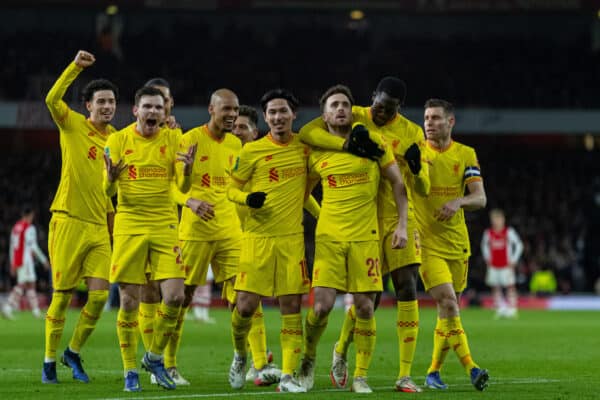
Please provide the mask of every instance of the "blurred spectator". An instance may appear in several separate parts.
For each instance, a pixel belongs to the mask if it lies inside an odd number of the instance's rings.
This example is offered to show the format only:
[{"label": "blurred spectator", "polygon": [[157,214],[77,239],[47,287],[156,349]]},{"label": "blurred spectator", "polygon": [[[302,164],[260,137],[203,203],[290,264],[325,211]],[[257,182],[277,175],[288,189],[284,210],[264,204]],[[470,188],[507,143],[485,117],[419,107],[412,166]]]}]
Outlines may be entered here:
[{"label": "blurred spectator", "polygon": [[549,265],[545,265],[543,268],[535,272],[532,277],[530,284],[530,291],[532,294],[545,296],[555,294],[557,287],[557,282],[555,277]]}]

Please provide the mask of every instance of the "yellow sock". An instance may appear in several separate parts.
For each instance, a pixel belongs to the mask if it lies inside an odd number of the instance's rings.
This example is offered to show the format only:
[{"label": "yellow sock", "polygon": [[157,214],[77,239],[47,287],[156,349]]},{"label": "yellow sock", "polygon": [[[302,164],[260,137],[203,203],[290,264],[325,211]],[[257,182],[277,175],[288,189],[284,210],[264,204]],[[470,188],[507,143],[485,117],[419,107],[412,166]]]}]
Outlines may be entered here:
[{"label": "yellow sock", "polygon": [[117,334],[119,342],[123,365],[125,371],[135,370],[137,366],[138,324],[138,310],[126,311],[119,309],[117,317]]},{"label": "yellow sock", "polygon": [[357,317],[356,320],[356,326],[354,332],[354,338],[356,346],[356,365],[354,375],[354,377],[366,377],[375,347],[376,339],[376,322],[374,317],[370,319],[364,319]]},{"label": "yellow sock", "polygon": [[232,340],[234,349],[237,354],[243,357],[247,356],[246,344],[248,340],[248,334],[251,327],[252,321],[252,316],[245,318],[241,316],[236,308],[234,308],[231,319],[232,333]]},{"label": "yellow sock", "polygon": [[320,319],[315,315],[313,309],[309,309],[306,319],[305,327],[304,346],[304,354],[308,357],[314,359],[316,358],[316,352],[317,346],[322,335],[324,331],[327,326],[328,321],[328,317],[326,316]]},{"label": "yellow sock", "polygon": [[461,323],[460,316],[452,317],[447,319],[447,330],[448,342],[455,352],[468,375],[473,367],[478,367],[476,363],[473,361],[471,356],[467,338]]},{"label": "yellow sock", "polygon": [[178,352],[180,346],[185,316],[189,309],[189,306],[185,307],[181,307],[179,315],[175,327],[171,336],[167,343],[164,354],[164,364],[165,368],[176,367],[176,356]]},{"label": "yellow sock", "polygon": [[345,358],[349,347],[353,340],[353,334],[355,326],[356,320],[355,307],[353,304],[349,309],[345,316],[339,338],[336,345],[335,350],[338,354],[342,354]]},{"label": "yellow sock", "polygon": [[47,311],[45,322],[45,361],[55,361],[57,348],[60,343],[61,338],[64,328],[66,311],[71,301],[72,293],[70,292],[55,291],[52,296],[52,299]]},{"label": "yellow sock", "polygon": [[251,327],[248,336],[248,341],[252,356],[254,367],[258,370],[262,369],[267,364],[266,347],[266,339],[264,317],[263,310],[260,302],[252,318]]},{"label": "yellow sock", "polygon": [[148,352],[152,344],[152,340],[154,332],[154,324],[156,315],[156,311],[160,303],[147,303],[141,302],[139,309],[139,327],[140,333],[145,350]]},{"label": "yellow sock", "polygon": [[181,306],[173,307],[167,305],[162,301],[157,309],[154,327],[154,334],[152,339],[152,343],[150,347],[150,352],[157,354],[163,354],[168,341],[172,335],[178,320]]},{"label": "yellow sock", "polygon": [[294,371],[297,367],[300,359],[303,336],[302,325],[302,317],[300,313],[295,314],[289,314],[281,316],[282,324],[280,335],[282,358],[282,375],[292,375]]},{"label": "yellow sock", "polygon": [[81,311],[80,316],[69,344],[70,349],[78,353],[94,330],[99,319],[103,311],[106,302],[108,298],[108,290],[96,290],[88,292],[88,299],[85,305]]},{"label": "yellow sock", "polygon": [[428,370],[427,369],[427,374],[441,370],[444,361],[447,353],[450,347],[447,340],[446,321],[439,318],[438,317],[435,329],[434,328],[432,359],[431,364]]},{"label": "yellow sock", "polygon": [[399,343],[399,359],[400,365],[399,374],[399,378],[411,375],[411,369],[416,348],[419,328],[419,317],[418,300],[411,301],[397,301],[397,332]]}]

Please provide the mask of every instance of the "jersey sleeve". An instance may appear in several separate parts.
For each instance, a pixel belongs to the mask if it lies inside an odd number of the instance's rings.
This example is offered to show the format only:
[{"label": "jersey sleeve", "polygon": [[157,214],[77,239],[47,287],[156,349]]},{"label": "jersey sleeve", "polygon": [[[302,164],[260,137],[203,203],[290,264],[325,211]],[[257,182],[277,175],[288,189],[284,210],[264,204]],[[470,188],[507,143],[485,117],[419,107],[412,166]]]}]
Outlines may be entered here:
[{"label": "jersey sleeve", "polygon": [[253,158],[248,150],[249,145],[245,145],[240,152],[232,171],[231,175],[232,179],[227,191],[228,199],[238,204],[245,204],[248,193],[242,190],[243,187],[250,179],[254,170],[254,165]]},{"label": "jersey sleeve", "polygon": [[488,234],[489,230],[486,229],[483,234],[481,242],[481,250],[483,258],[486,263],[489,263],[490,259],[489,239],[489,235]]},{"label": "jersey sleeve", "polygon": [[30,248],[32,250],[33,254],[38,260],[44,264],[48,262],[47,256],[43,253],[38,244],[36,230],[34,226],[30,225],[25,232],[25,236],[26,248]]},{"label": "jersey sleeve", "polygon": [[379,145],[384,150],[384,154],[377,161],[381,169],[385,168],[391,164],[396,162],[395,157],[393,153],[392,147],[384,141],[384,139],[379,135],[370,134],[373,138]]},{"label": "jersey sleeve", "polygon": [[465,184],[469,184],[469,183],[482,180],[479,163],[474,149],[468,148],[465,156],[465,168],[463,178]]},{"label": "jersey sleeve", "polygon": [[514,228],[508,226],[507,233],[508,237],[509,251],[508,255],[510,264],[514,264],[518,261],[522,254],[524,246],[519,236]]},{"label": "jersey sleeve", "polygon": [[72,111],[64,101],[63,98],[67,90],[83,69],[72,62],[63,72],[51,88],[46,97],[46,104],[55,123],[60,127],[64,127],[68,122],[68,114]]},{"label": "jersey sleeve", "polygon": [[302,127],[299,133],[299,137],[301,141],[312,146],[314,146],[330,150],[335,150],[342,151],[346,139],[330,134],[327,130],[325,123],[321,117],[318,117]]},{"label": "jersey sleeve", "polygon": [[239,154],[239,155],[233,168],[232,175],[231,173],[232,178],[241,183],[245,183],[251,178],[254,168],[254,163],[252,155],[250,151],[248,151],[248,146],[244,146]]}]

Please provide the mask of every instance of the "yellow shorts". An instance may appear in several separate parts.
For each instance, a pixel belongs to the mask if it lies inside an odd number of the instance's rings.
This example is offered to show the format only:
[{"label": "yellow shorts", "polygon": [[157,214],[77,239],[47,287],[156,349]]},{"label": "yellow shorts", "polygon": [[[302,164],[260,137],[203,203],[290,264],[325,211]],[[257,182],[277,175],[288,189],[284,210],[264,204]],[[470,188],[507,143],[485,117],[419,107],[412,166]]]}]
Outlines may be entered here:
[{"label": "yellow shorts", "polygon": [[434,254],[429,254],[425,248],[422,255],[422,265],[418,269],[426,291],[442,284],[448,283],[452,284],[455,292],[460,293],[465,289],[467,281],[468,267],[468,257],[457,259],[446,259]]},{"label": "yellow shorts", "polygon": [[220,283],[230,278],[235,276],[239,262],[241,241],[241,238],[212,241],[206,241],[184,240],[180,241],[186,274],[186,279],[185,284],[189,286],[200,286],[205,285],[209,263],[215,276],[215,282]]},{"label": "yellow shorts", "polygon": [[276,237],[255,237],[243,236],[239,267],[236,277],[235,290],[255,293],[265,297],[308,293],[310,288],[310,281],[307,270],[304,249],[304,235],[301,233]]},{"label": "yellow shorts", "polygon": [[334,288],[340,291],[352,293],[379,292],[383,290],[382,283],[379,253],[380,249],[379,241],[371,240],[372,241],[348,242],[316,241],[315,258],[313,269],[313,287],[323,287]]},{"label": "yellow shorts", "polygon": [[237,300],[237,293],[234,288],[235,286],[235,279],[229,279],[225,281],[224,280],[221,293],[221,297],[222,299],[226,299],[229,304],[236,304]]},{"label": "yellow shorts", "polygon": [[176,231],[170,230],[151,234],[123,235],[115,235],[113,241],[113,253],[110,272],[110,283],[114,282],[145,285],[147,281],[147,272],[150,280],[160,281],[166,279],[185,278],[185,271],[182,259]]},{"label": "yellow shorts", "polygon": [[50,262],[52,270],[52,285],[55,290],[69,290],[75,288],[84,277],[91,277],[109,280],[111,252],[110,239],[107,225],[89,223],[62,213],[53,213],[49,226],[48,245]]},{"label": "yellow shorts", "polygon": [[408,237],[407,246],[402,249],[392,249],[391,244],[392,236],[397,224],[397,219],[386,218],[379,220],[380,231],[383,239],[381,240],[382,248],[382,272],[384,275],[397,269],[410,265],[417,264],[421,264],[422,260],[419,234],[417,228],[416,220],[413,218],[408,219],[407,229]]}]

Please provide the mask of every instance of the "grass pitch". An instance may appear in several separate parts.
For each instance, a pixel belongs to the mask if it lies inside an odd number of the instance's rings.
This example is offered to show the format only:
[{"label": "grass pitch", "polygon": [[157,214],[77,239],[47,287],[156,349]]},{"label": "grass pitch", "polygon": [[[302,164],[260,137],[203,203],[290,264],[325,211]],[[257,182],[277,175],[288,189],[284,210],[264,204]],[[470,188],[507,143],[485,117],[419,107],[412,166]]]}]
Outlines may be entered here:
[{"label": "grass pitch", "polygon": [[[441,377],[451,386],[447,391],[426,390],[420,394],[405,394],[392,391],[398,372],[398,347],[395,329],[396,309],[386,308],[377,311],[377,345],[369,376],[369,383],[375,391],[369,398],[470,399],[475,398],[498,399],[600,399],[600,315],[596,312],[521,311],[518,320],[493,320],[491,311],[470,308],[462,312],[463,324],[468,334],[471,350],[475,360],[490,371],[490,385],[484,393],[475,391],[454,354],[448,355]],[[307,394],[277,394],[274,387],[256,387],[250,383],[242,391],[234,391],[228,386],[227,375],[232,353],[228,310],[215,308],[210,314],[218,320],[214,326],[186,320],[183,340],[178,358],[179,371],[193,384],[170,392],[150,384],[148,374],[140,370],[143,391],[139,393],[123,393],[123,376],[115,325],[116,311],[107,312],[100,321],[97,329],[83,349],[84,367],[92,380],[89,385],[72,381],[70,370],[60,365],[56,366],[60,385],[44,385],[40,383],[44,337],[44,322],[33,318],[30,313],[21,313],[16,321],[0,320],[0,336],[2,344],[0,370],[0,399],[167,399],[242,398],[250,399],[292,397],[333,400],[352,398],[359,396],[346,390],[333,389],[328,376],[332,350],[343,316],[342,310],[334,310],[318,350],[315,388]],[[430,360],[435,313],[433,309],[421,309],[421,326],[413,369],[413,379],[421,385]],[[276,309],[265,308],[268,345],[275,355],[275,362],[280,365],[279,315]],[[58,355],[65,349],[78,315],[76,310],[68,312],[66,327]],[[349,357],[350,374],[354,366],[353,345]],[[140,346],[139,357],[143,354]]]}]

